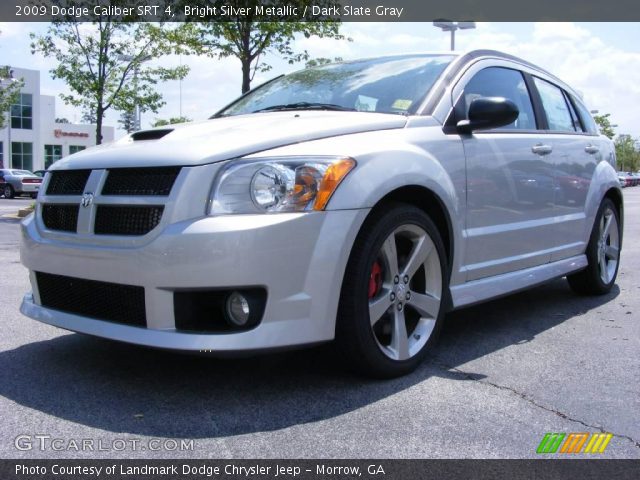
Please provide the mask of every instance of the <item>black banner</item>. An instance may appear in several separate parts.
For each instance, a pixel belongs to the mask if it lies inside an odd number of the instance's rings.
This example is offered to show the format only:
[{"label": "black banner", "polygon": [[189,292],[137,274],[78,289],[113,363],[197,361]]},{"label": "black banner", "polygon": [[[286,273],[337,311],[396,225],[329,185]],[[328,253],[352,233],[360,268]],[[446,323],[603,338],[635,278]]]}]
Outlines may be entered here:
[{"label": "black banner", "polygon": [[66,460],[0,460],[0,479],[5,480],[52,480],[101,479],[105,480],[170,479],[198,480],[221,479],[229,480],[246,479],[318,480],[322,479],[411,480],[431,479],[436,480],[489,480],[508,479],[512,480],[577,479],[585,480],[610,478],[617,480],[637,479],[640,468],[640,460],[595,460],[581,459],[559,460],[322,460]]},{"label": "black banner", "polygon": [[443,19],[457,21],[640,21],[640,8],[637,0],[535,0],[307,0],[3,0],[0,4],[0,22],[46,22],[71,18],[80,21],[94,21],[106,16],[123,21],[230,21],[251,19],[255,21],[309,21],[338,20],[345,22],[421,22]]}]

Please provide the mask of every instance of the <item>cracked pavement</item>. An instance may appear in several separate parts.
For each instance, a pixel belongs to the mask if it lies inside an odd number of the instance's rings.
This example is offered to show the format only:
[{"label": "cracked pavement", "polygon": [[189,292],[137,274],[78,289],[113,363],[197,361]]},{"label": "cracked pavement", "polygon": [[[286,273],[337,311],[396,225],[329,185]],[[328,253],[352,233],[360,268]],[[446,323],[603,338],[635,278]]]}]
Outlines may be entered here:
[{"label": "cracked pavement", "polygon": [[[22,295],[28,288],[27,272],[18,262],[19,223],[0,217],[1,300],[0,371],[0,458],[229,458],[536,458],[536,448],[546,432],[611,432],[614,436],[602,458],[640,458],[640,187],[625,189],[626,222],[620,274],[616,288],[605,297],[580,297],[573,294],[562,278],[529,291],[449,314],[440,342],[414,374],[388,382],[361,379],[346,372],[330,347],[251,358],[221,360],[145,349],[70,333],[24,318],[17,312]],[[194,451],[128,449],[78,452],[68,447],[71,440],[92,439],[108,448],[115,439],[145,441],[151,439],[194,439]],[[20,435],[44,434],[64,440],[63,450],[16,450],[13,440]],[[13,207],[0,198],[0,213]]]}]

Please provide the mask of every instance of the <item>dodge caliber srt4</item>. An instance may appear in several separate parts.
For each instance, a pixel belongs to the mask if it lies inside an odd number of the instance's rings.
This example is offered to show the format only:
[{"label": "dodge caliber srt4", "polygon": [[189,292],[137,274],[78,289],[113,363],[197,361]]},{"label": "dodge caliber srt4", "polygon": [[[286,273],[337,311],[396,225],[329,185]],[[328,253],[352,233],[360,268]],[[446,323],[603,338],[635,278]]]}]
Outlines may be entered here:
[{"label": "dodge caliber srt4", "polygon": [[33,292],[26,294],[20,311],[31,318],[69,330],[126,342],[168,349],[219,352],[251,352],[335,341],[355,368],[374,376],[391,377],[412,371],[433,345],[447,312],[564,276],[579,294],[605,294],[616,280],[622,241],[623,204],[612,143],[600,134],[580,95],[555,76],[523,60],[499,52],[482,50],[459,54],[414,54],[351,61],[312,68],[276,78],[242,96],[206,121],[138,131],[115,143],[89,149],[56,162],[46,173],[34,215],[23,221],[21,257],[29,272]]}]

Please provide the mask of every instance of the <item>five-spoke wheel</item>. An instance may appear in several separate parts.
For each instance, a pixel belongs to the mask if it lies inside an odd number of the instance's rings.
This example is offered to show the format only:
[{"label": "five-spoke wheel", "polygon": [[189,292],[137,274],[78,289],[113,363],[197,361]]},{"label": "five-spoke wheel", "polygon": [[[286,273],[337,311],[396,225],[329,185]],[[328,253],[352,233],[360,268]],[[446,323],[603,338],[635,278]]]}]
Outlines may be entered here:
[{"label": "five-spoke wheel", "polygon": [[337,339],[350,361],[362,371],[377,376],[388,377],[401,375],[415,368],[437,335],[442,320],[448,283],[448,273],[444,247],[438,230],[430,218],[421,210],[405,204],[390,204],[373,213],[362,228],[353,248],[343,283],[337,327]]},{"label": "five-spoke wheel", "polygon": [[605,198],[599,208],[586,251],[588,266],[580,272],[567,276],[570,285],[573,290],[581,294],[598,295],[608,293],[614,285],[618,270],[622,235],[621,231],[618,211],[611,199]]},{"label": "five-spoke wheel", "polygon": [[[440,309],[442,290],[442,279],[439,255],[433,241],[424,229],[417,225],[405,225],[396,228],[385,240],[373,265],[369,291],[369,319],[374,337],[383,353],[395,360],[405,360],[413,356],[421,350],[433,331]],[[379,280],[373,274],[379,269],[383,272]]]}]

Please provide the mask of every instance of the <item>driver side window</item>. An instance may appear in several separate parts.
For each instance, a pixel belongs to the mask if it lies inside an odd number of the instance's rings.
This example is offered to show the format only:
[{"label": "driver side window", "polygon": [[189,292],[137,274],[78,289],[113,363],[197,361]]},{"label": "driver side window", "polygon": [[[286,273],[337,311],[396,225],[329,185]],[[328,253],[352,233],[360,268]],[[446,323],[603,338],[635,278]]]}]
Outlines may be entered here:
[{"label": "driver side window", "polygon": [[465,118],[467,118],[470,104],[475,98],[484,97],[503,97],[514,102],[519,109],[519,117],[512,123],[496,130],[536,130],[536,122],[531,100],[524,78],[521,72],[512,69],[499,67],[489,67],[477,73],[468,83],[465,87],[462,100],[464,104]]}]

